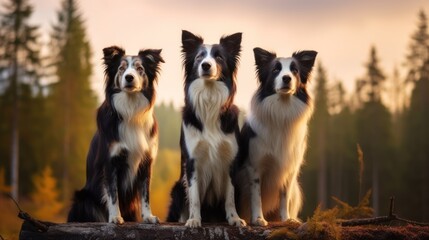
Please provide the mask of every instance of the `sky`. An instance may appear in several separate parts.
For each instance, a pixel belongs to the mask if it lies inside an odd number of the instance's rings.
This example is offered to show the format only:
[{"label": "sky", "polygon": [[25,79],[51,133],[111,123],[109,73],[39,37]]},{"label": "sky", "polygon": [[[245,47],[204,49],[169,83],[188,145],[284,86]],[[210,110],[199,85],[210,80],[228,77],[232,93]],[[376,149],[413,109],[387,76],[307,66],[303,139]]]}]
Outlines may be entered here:
[{"label": "sky", "polygon": [[[381,66],[388,78],[396,65],[404,76],[403,66],[411,35],[417,29],[418,13],[422,9],[429,15],[429,0],[263,0],[218,0],[214,1],[196,0],[158,0],[154,1],[144,0],[83,0],[78,3],[86,24],[88,38],[92,46],[94,70],[92,85],[102,101],[103,97],[104,80],[102,61],[102,48],[114,45],[123,47],[127,54],[134,55],[141,49],[151,48],[161,49],[165,63],[161,65],[161,74],[159,80],[157,102],[173,102],[176,107],[183,107],[183,72],[181,54],[181,30],[187,30],[203,37],[207,44],[218,43],[221,36],[239,32],[243,32],[241,60],[238,68],[236,104],[247,111],[251,97],[257,86],[252,48],[260,47],[277,53],[278,57],[289,57],[296,50],[314,50],[318,52],[317,64],[322,64],[326,70],[330,85],[335,81],[342,81],[349,92],[353,91],[355,80],[365,75],[365,64],[368,60],[371,46],[376,46]],[[41,32],[44,42],[48,42],[48,38],[51,27],[56,21],[56,14],[60,8],[61,0],[29,0],[35,7],[31,22],[41,26]]]}]

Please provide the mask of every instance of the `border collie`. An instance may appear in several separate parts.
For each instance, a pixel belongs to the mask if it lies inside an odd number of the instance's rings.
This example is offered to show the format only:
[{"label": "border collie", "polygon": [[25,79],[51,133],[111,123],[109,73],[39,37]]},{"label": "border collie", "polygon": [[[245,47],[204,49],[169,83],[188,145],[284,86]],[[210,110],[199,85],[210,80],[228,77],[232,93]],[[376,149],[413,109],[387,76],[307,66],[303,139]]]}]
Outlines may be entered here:
[{"label": "border collie", "polygon": [[121,224],[125,221],[142,221],[146,223],[156,223],[160,220],[152,214],[149,202],[149,192],[152,162],[156,159],[158,144],[158,127],[153,112],[155,97],[155,85],[158,75],[160,62],[164,62],[160,54],[161,50],[140,50],[137,56],[125,55],[124,49],[113,46],[103,49],[106,81],[105,86],[105,100],[99,108],[97,114],[97,125],[98,129],[92,140],[87,158],[87,173],[86,184],[83,189],[75,193],[74,202],[68,216],[68,222],[111,222]]},{"label": "border collie", "polygon": [[228,36],[222,37],[219,44],[208,45],[203,43],[203,39],[187,31],[182,31],[182,51],[184,60],[185,76],[184,88],[185,92],[185,105],[183,109],[180,144],[181,148],[181,176],[171,192],[172,200],[167,221],[172,222],[176,221],[185,222],[187,227],[201,227],[201,221],[221,221],[226,219],[230,225],[245,226],[246,222],[239,218],[235,205],[234,189],[230,174],[232,164],[238,153],[238,140],[239,132],[238,117],[239,109],[232,103],[236,90],[236,73],[241,47],[242,34],[238,33]]},{"label": "border collie", "polygon": [[[242,217],[254,225],[267,226],[264,215],[280,217],[282,221],[289,219],[296,219],[302,204],[302,193],[297,179],[302,164],[306,148],[307,126],[313,111],[313,103],[307,91],[306,86],[317,55],[316,51],[306,51],[296,52],[289,58],[277,58],[276,54],[256,47],[254,51],[259,86],[252,99],[250,113],[242,129],[240,139],[240,159],[238,165],[238,172],[234,179],[239,191],[239,212]],[[275,215],[277,210],[280,215]]]}]

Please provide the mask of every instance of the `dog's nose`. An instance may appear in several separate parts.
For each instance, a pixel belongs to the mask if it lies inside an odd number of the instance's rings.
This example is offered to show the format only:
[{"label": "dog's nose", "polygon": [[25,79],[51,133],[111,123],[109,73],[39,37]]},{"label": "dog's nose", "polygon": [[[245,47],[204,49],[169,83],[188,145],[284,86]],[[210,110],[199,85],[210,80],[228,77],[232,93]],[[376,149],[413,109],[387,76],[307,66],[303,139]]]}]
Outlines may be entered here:
[{"label": "dog's nose", "polygon": [[285,84],[289,84],[291,80],[291,77],[287,75],[284,75],[282,78],[283,83]]},{"label": "dog's nose", "polygon": [[203,63],[202,64],[202,68],[204,71],[208,71],[210,69],[211,65],[210,63],[205,62]]},{"label": "dog's nose", "polygon": [[129,74],[125,76],[125,80],[129,83],[133,81],[134,77],[135,76]]}]

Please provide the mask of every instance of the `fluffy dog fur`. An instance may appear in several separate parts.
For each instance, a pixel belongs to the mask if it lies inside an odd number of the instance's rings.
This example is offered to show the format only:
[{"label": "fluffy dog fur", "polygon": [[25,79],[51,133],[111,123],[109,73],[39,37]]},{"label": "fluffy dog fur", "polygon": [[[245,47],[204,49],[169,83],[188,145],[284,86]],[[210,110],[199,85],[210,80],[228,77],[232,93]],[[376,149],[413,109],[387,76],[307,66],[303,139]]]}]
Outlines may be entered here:
[{"label": "fluffy dog fur", "polygon": [[307,82],[317,54],[315,51],[305,51],[297,52],[288,58],[277,58],[276,54],[256,47],[254,51],[259,86],[251,101],[251,111],[242,129],[240,139],[241,150],[238,165],[238,172],[235,179],[239,189],[239,213],[246,221],[250,220],[253,225],[267,226],[267,222],[263,215],[271,214],[278,210],[282,221],[289,219],[296,219],[302,204],[301,190],[297,179],[306,149],[307,125],[313,111],[313,104],[306,88]]},{"label": "fluffy dog fur", "polygon": [[153,108],[156,94],[155,87],[159,70],[159,64],[164,61],[160,55],[161,50],[141,50],[137,56],[128,56],[123,49],[114,46],[103,49],[106,81],[105,86],[105,100],[99,108],[97,114],[97,131],[92,140],[87,158],[87,173],[86,184],[83,189],[75,193],[74,202],[68,216],[68,222],[111,222],[121,224],[125,221],[142,221],[148,223],[159,223],[158,217],[152,215],[149,203],[149,192],[152,162],[156,159],[158,144],[158,128],[153,112]]},{"label": "fluffy dog fur", "polygon": [[167,221],[176,221],[185,222],[188,227],[201,227],[201,221],[221,221],[226,219],[230,225],[245,226],[246,224],[237,214],[235,206],[234,191],[230,174],[231,166],[238,153],[238,143],[237,139],[239,134],[238,117],[238,108],[232,103],[236,90],[236,85],[235,81],[237,65],[241,48],[241,32],[228,36],[222,37],[219,44],[208,45],[203,43],[203,39],[187,31],[182,31],[182,48],[185,72],[185,104],[183,111],[180,143],[181,147],[181,176],[171,192],[172,200]]}]

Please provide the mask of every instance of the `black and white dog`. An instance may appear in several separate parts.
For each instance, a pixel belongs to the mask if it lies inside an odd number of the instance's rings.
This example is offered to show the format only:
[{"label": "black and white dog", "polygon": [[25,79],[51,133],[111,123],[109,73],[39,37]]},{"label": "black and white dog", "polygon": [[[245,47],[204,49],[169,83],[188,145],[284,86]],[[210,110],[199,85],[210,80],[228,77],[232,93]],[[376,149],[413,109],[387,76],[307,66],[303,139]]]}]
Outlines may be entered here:
[{"label": "black and white dog", "polygon": [[236,90],[236,73],[241,47],[241,32],[228,36],[222,37],[219,44],[208,45],[203,43],[203,39],[187,31],[182,31],[182,51],[184,60],[185,76],[185,105],[183,109],[180,144],[181,148],[181,176],[171,192],[172,200],[167,221],[174,221],[185,222],[188,227],[201,227],[201,221],[221,221],[226,219],[230,225],[245,226],[246,222],[239,218],[235,205],[234,188],[232,184],[230,173],[232,164],[238,153],[238,139],[239,133],[238,116],[239,110],[233,103]]},{"label": "black and white dog", "polygon": [[148,223],[156,223],[160,220],[152,214],[149,202],[149,192],[152,163],[156,158],[158,146],[158,129],[156,120],[153,113],[153,108],[156,94],[155,87],[159,71],[159,62],[164,62],[160,54],[161,50],[142,50],[135,56],[125,55],[124,49],[113,46],[103,49],[106,79],[105,86],[105,100],[99,108],[97,114],[97,125],[98,129],[92,140],[87,158],[87,175],[86,184],[83,189],[75,193],[74,202],[68,216],[68,222],[111,222],[121,224],[125,221],[142,221]]},{"label": "black and white dog", "polygon": [[[313,104],[306,88],[308,80],[316,58],[317,52],[313,51],[307,51],[295,52],[290,58],[277,58],[276,54],[256,47],[254,51],[259,86],[251,101],[251,111],[242,129],[240,139],[240,159],[238,164],[239,168],[235,181],[240,192],[239,201],[239,214],[246,220],[250,220],[253,225],[267,226],[264,215],[275,215],[283,221],[290,219],[296,219],[302,204],[302,193],[297,179],[303,160],[306,148],[307,126],[313,111]],[[274,212],[279,210],[279,215]]]}]

